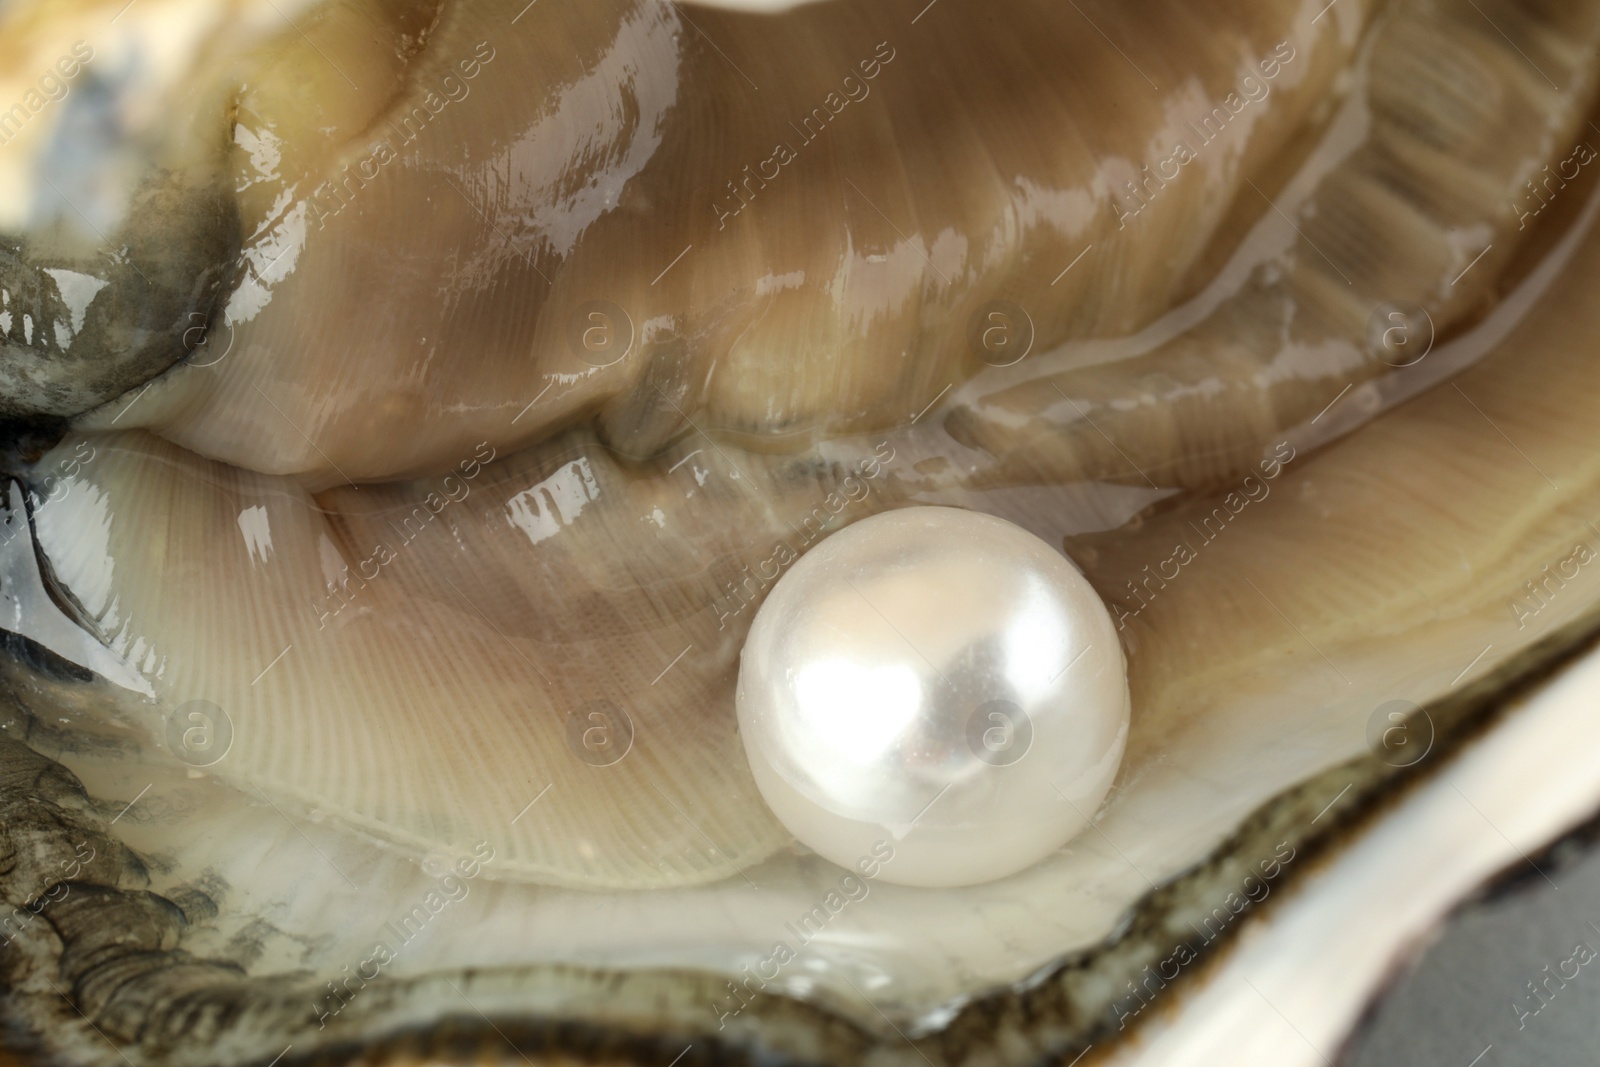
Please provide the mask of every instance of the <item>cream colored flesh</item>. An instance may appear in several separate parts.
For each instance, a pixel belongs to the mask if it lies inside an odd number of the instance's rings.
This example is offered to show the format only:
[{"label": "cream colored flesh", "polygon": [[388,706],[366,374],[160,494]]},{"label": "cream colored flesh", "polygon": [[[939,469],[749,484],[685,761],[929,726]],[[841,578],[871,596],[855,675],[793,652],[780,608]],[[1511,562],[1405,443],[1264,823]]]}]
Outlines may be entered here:
[{"label": "cream colored flesh", "polygon": [[[1102,835],[1080,840],[1039,868],[993,886],[934,895],[875,883],[867,900],[836,917],[773,988],[837,1004],[871,1029],[883,1023],[844,980],[856,983],[904,1029],[951,1018],[950,999],[1028,976],[1044,958],[1092,944],[1118,925],[1126,906],[1215,847],[1257,803],[1327,767],[1367,752],[1367,720],[1392,697],[1422,701],[1473,680],[1600,601],[1600,577],[1585,565],[1530,619],[1510,605],[1581,540],[1594,545],[1600,481],[1579,418],[1600,387],[1590,356],[1600,318],[1582,296],[1600,255],[1592,238],[1541,296],[1483,363],[1444,388],[1391,412],[1342,444],[1290,460],[1255,501],[1129,624],[1136,714],[1124,777],[1097,823]],[[840,876],[832,866],[785,855],[746,869],[705,888],[599,894],[504,884],[517,837],[506,824],[484,829],[498,856],[436,935],[408,950],[391,975],[402,980],[475,967],[476,978],[452,978],[486,1012],[564,1011],[615,1025],[639,1024],[653,1012],[586,985],[521,971],[530,964],[562,962],[621,967],[695,966],[735,974],[758,963]],[[352,835],[337,811],[293,802],[263,783],[280,812],[243,784],[232,756],[198,778],[150,746],[145,763],[84,753],[67,758],[113,815],[154,781],[152,813],[122,831],[133,848],[167,857],[153,887],[172,893],[205,868],[230,887],[228,918],[195,931],[196,943],[224,953],[231,934],[259,922],[281,931],[253,973],[277,974],[306,964],[297,937],[317,942],[312,971],[337,976],[341,965],[367,958],[373,938],[433,882],[407,855]],[[307,1041],[374,1037],[393,1022],[425,1023],[458,1010],[446,985],[380,985]],[[1136,547],[1164,555],[1179,514],[1144,529],[1123,556],[1079,539],[1072,553],[1107,593],[1138,571]],[[716,1026],[709,1007],[698,1002],[673,1008],[686,1026]],[[1272,549],[1290,543],[1321,568],[1295,567]],[[731,1034],[751,1036],[764,1024],[745,1012],[729,1021]],[[1556,797],[1549,812],[1548,833],[1559,832],[1567,802]],[[1189,687],[1165,671],[1169,661],[1188,663]],[[1186,509],[1196,522],[1226,495]],[[428,742],[437,749],[460,736],[447,728]],[[1380,517],[1369,502],[1380,489],[1390,502]],[[46,504],[39,529],[50,551]]]},{"label": "cream colored flesh", "polygon": [[[637,885],[725,879],[783,844],[739,760],[730,702],[738,646],[765,576],[777,576],[836,505],[842,522],[917,496],[919,478],[890,442],[831,468],[688,443],[651,465],[622,468],[585,436],[502,459],[468,455],[448,479],[307,495],[290,480],[210,464],[143,434],[88,439],[97,457],[38,511],[39,536],[56,573],[111,641],[157,688],[161,709],[204,698],[226,708],[239,730],[235,754],[216,773],[301,798],[379,834],[421,846],[460,847],[555,783],[537,812],[506,831],[502,874],[556,882]],[[1177,760],[1250,758],[1262,790],[1283,787],[1361,742],[1364,717],[1389,696],[1424,697],[1491,641],[1507,655],[1533,631],[1507,607],[1522,581],[1570,553],[1571,518],[1596,474],[1583,423],[1550,408],[1584,403],[1589,384],[1584,312],[1561,297],[1587,275],[1584,256],[1524,330],[1518,349],[1543,352],[1540,373],[1502,357],[1313,458],[1285,440],[1237,491],[1184,506],[1116,535],[1069,538],[1066,547],[1115,608],[1128,649],[1135,718],[1122,778],[1131,849],[1149,862],[1191,853],[1173,835],[1164,775],[1149,794],[1130,787]],[[597,773],[564,740],[568,715],[605,698],[633,717],[636,753]],[[1044,494],[1006,515],[1061,538],[1086,516],[1060,513]],[[1270,772],[1218,722],[1232,714],[1260,746],[1310,746]],[[1320,722],[1305,741],[1288,703]],[[1236,790],[1225,807],[1242,815],[1256,790]],[[1506,436],[1539,460],[1509,463]],[[1388,502],[1383,524],[1366,521],[1374,499]],[[1574,594],[1538,622],[1582,603]]]},{"label": "cream colored flesh", "polygon": [[[937,286],[883,218],[846,208],[852,250],[858,233],[902,254],[917,295],[878,321],[928,343],[898,364],[811,288],[765,283],[769,248],[749,235],[743,260],[654,276],[626,196],[577,228],[614,256],[545,260],[551,218],[503,202],[515,183],[585,199],[517,169],[472,171],[508,128],[429,125],[457,154],[397,161],[329,222],[368,239],[300,246],[282,217],[259,233],[242,299],[263,300],[214,366],[183,369],[87,420],[29,471],[33,530],[58,592],[156,696],[48,680],[13,664],[9,684],[141,858],[149,889],[177,897],[203,885],[224,907],[194,920],[184,948],[241,963],[249,978],[318,982],[363,959],[434,882],[436,863],[493,848],[472,889],[368,997],[294,1035],[303,1051],[460,1016],[547,1016],[702,1033],[720,1022],[704,1001],[628,1000],[602,980],[541,965],[702,969],[733,976],[767,958],[842,873],[794,845],[764,810],[745,769],[731,713],[738,645],[767,586],[819,536],[884,507],[937,502],[1003,514],[1064,547],[1121,621],[1135,712],[1122,773],[1095,826],[1041,865],[992,886],[924,894],[879,883],[831,918],[771,989],[833,1006],[883,1039],[932,1033],[996,983],[1025,982],[1044,961],[1100,942],[1127,921],[1129,907],[1218,848],[1260,804],[1367,752],[1371,717],[1392,699],[1424,702],[1513,660],[1541,636],[1600,604],[1600,461],[1594,457],[1596,200],[1539,269],[1480,320],[1508,273],[1517,231],[1496,193],[1519,167],[1566,158],[1592,91],[1586,5],[1518,38],[1560,84],[1538,86],[1485,31],[1448,21],[1435,52],[1406,53],[1418,14],[1386,7],[1366,40],[1344,115],[1282,112],[1280,155],[1243,146],[1228,175],[1260,174],[1306,232],[1290,237],[1267,207],[1234,215],[1244,188],[1224,181],[1216,203],[1165,190],[1129,226],[1167,220],[1165,239],[1113,246],[1130,258],[1058,279],[1060,337],[1112,334],[958,381],[960,288]],[[661,8],[594,10],[571,16],[587,34],[573,81],[536,96],[626,118],[594,157],[621,166],[639,115],[605,93],[677,64],[677,77],[736,88],[738,77]],[[562,381],[526,339],[558,330],[557,299],[594,291],[596,277],[667,307],[724,310],[682,348],[654,334],[623,363]],[[1426,167],[1385,169],[1380,102],[1434,104],[1437,135],[1491,129],[1504,154],[1483,150],[1431,187],[1411,183]],[[1368,299],[1401,290],[1454,326],[1426,361],[1378,381],[1355,340]],[[1499,856],[1468,835],[1425,907],[1348,948],[1365,983],[1413,930]],[[192,699],[223,709],[235,729],[227,756],[203,770],[174,757],[167,717]],[[1188,1054],[1228,1037],[1242,988],[1231,979],[1184,1007],[1159,1046]],[[1330,82],[1357,48],[1362,18],[1280,13]],[[1335,236],[1405,233],[1346,294],[1311,255]],[[1408,828],[1465,825],[1425,813],[1382,827],[1326,884],[1366,888]],[[1516,841],[1559,833],[1588,795],[1561,782],[1518,814]],[[487,81],[550,40],[498,41],[474,89],[441,115],[510,107]],[[39,984],[29,990],[37,1016],[89,1049],[97,1037]],[[1341,911],[1317,884],[1290,923],[1316,944]],[[1335,407],[1435,387],[1330,444],[1329,420],[1349,429],[1364,418]],[[1253,332],[1274,307],[1297,316],[1263,372]],[[730,226],[760,220],[767,193],[831,204],[799,173],[766,191]],[[252,1059],[283,1031],[234,1019],[227,1050]],[[343,133],[307,146],[285,188],[343,156]],[[436,282],[468,277],[423,358],[404,346],[439,320]],[[867,196],[891,216],[937,184],[930,159],[902,181],[902,200]],[[626,754],[598,767],[588,731],[632,724]],[[721,1034],[767,1049],[766,1016],[733,1012]],[[417,62],[445,59],[471,21],[440,23]],[[1029,241],[997,239],[993,279],[1032,261]],[[1132,92],[1140,83],[1113,53],[1085,68]],[[955,233],[1005,198],[946,203]],[[1078,253],[1061,229],[1040,221],[1040,259]],[[1349,1023],[1352,999],[1314,1020],[1322,1046]],[[794,66],[810,71],[831,36],[793,39]],[[1264,43],[1212,30],[1219,53],[1250,55]],[[1508,243],[1474,265],[1456,257],[1467,238]],[[527,305],[533,263],[554,267],[549,292]],[[1328,246],[1326,268],[1364,260],[1370,248]],[[1499,789],[1481,758],[1452,782]],[[1556,716],[1517,736],[1539,757]],[[1324,971],[1283,986],[1297,1011]],[[933,397],[950,377],[951,397],[918,418],[911,395]],[[883,122],[850,151],[869,154],[890,142]],[[58,950],[44,935],[25,946],[42,968]],[[722,47],[739,32],[694,13]],[[310,27],[355,47],[353,25]],[[331,309],[379,305],[393,313],[358,318]]]}]

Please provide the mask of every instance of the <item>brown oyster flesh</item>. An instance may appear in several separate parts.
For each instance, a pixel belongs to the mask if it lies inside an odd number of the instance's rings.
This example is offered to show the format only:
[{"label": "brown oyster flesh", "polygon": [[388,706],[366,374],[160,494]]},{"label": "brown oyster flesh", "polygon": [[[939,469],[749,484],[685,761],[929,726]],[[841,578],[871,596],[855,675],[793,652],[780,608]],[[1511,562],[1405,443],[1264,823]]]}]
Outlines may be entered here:
[{"label": "brown oyster flesh", "polygon": [[[1139,563],[1138,550],[1145,545],[1154,544],[1154,542],[1142,541],[1139,544],[1131,545],[1127,552],[1123,553],[1122,557],[1107,569],[1107,573],[1112,574],[1112,579],[1108,582],[1106,586],[1110,591],[1110,595],[1118,595],[1120,592],[1120,582],[1126,581],[1129,576],[1136,576],[1139,568]],[[1151,603],[1149,616],[1145,616],[1141,612],[1141,621],[1137,621],[1132,625],[1150,625],[1150,627],[1157,627],[1157,637],[1153,638],[1159,643],[1165,630],[1160,629],[1160,622],[1162,622],[1162,611],[1157,610],[1168,600],[1181,600],[1181,594],[1186,588],[1184,585],[1174,584],[1173,590],[1169,591],[1162,588],[1163,597],[1158,598]],[[1531,422],[1525,426],[1511,426],[1505,431],[1521,445],[1525,446],[1529,444],[1526,435],[1530,430],[1539,429]],[[1491,406],[1485,406],[1486,410],[1493,421],[1502,426],[1506,426],[1502,420],[1507,413],[1497,410]],[[1473,397],[1478,402],[1482,403],[1482,398],[1474,388],[1470,386],[1470,382],[1462,382],[1462,390]],[[1527,546],[1533,549],[1538,549],[1538,547],[1548,547],[1547,538],[1543,541],[1536,539]],[[1256,649],[1256,654],[1263,654],[1268,657],[1272,657],[1272,640],[1267,641],[1267,651],[1261,651],[1261,649]],[[1512,553],[1512,557],[1507,560],[1493,560],[1496,561],[1504,561],[1504,563],[1519,563],[1527,560]],[[1201,576],[1206,571],[1191,571],[1184,576],[1184,581],[1189,581],[1194,577]],[[1270,595],[1274,601],[1280,600],[1277,589],[1267,590],[1265,585],[1261,588]],[[1301,678],[1311,689],[1318,685],[1318,678]],[[1232,542],[1227,541],[1223,541],[1216,545],[1216,550],[1226,550]],[[1291,483],[1284,482],[1274,487],[1276,492],[1282,494],[1283,489]],[[1205,603],[1205,600],[1200,593],[1194,593],[1194,600],[1189,602],[1193,604],[1195,600],[1201,603]],[[136,790],[136,783],[132,789],[127,789],[122,793],[127,797],[131,797]],[[1172,631],[1178,635],[1178,640],[1181,640],[1181,625],[1173,624],[1175,629]],[[1314,528],[1314,523],[1310,522],[1309,518],[1302,518],[1302,523],[1310,528]],[[1158,685],[1150,685],[1150,689],[1156,693],[1162,692],[1162,686]],[[1556,478],[1566,479],[1562,477],[1562,472],[1558,469],[1553,476]],[[1435,673],[1443,669],[1437,664],[1430,664],[1430,667],[1434,667]],[[161,837],[159,832],[153,828],[149,831],[155,834],[155,840]],[[1424,530],[1429,527],[1429,522],[1423,522],[1418,526]],[[1356,544],[1357,549],[1361,549],[1367,546],[1369,550],[1371,545]],[[1435,679],[1435,685],[1437,685],[1437,681],[1443,681],[1443,675],[1438,675]],[[1322,645],[1323,641],[1319,632],[1317,636],[1318,645]],[[1286,640],[1291,637],[1286,632],[1279,636]],[[1289,611],[1294,606],[1292,602],[1289,606],[1281,605],[1285,607],[1285,611]],[[1541,462],[1541,466],[1545,469],[1550,469],[1549,465],[1545,462]],[[1248,533],[1249,528],[1240,528],[1240,533]],[[1281,642],[1277,647],[1278,651],[1282,651],[1284,647]],[[1472,536],[1472,531],[1468,531],[1461,536]],[[1557,418],[1553,418],[1549,421],[1556,422],[1563,422]],[[1206,557],[1202,557],[1202,561],[1208,560],[1211,555],[1206,555]],[[1239,550],[1235,555],[1243,555],[1243,550]],[[1412,605],[1410,607],[1411,611],[1416,611],[1416,606]],[[1163,611],[1169,609],[1176,612],[1176,608],[1163,608]],[[1261,542],[1250,542],[1258,547]],[[747,465],[742,462],[740,463],[741,469]],[[1357,472],[1357,480],[1360,480],[1360,472]],[[744,456],[739,456],[739,460],[744,461]],[[1302,652],[1302,656],[1309,656],[1309,654]],[[1544,438],[1536,438],[1536,443],[1539,440],[1544,440]],[[1078,550],[1082,550],[1082,545],[1078,545]],[[1107,552],[1107,555],[1115,555],[1115,553]],[[1278,496],[1278,500],[1282,501],[1282,496]],[[1099,547],[1099,545],[1090,545],[1090,547]],[[1356,613],[1354,617],[1360,617],[1360,614]],[[866,1020],[870,1023],[870,1015]],[[1402,608],[1405,608],[1405,603],[1402,603]],[[1372,429],[1379,429],[1375,425]],[[1214,502],[1210,502],[1211,506],[1214,506]],[[1491,443],[1493,443],[1494,438],[1491,438]],[[1537,455],[1539,450],[1534,450]],[[1210,548],[1205,550],[1210,553]],[[1293,464],[1291,464],[1291,470],[1293,470]],[[1539,568],[1533,568],[1532,572]],[[859,1003],[855,1007],[859,1009]],[[1540,413],[1544,415],[1550,413]],[[1539,419],[1534,419],[1535,423]],[[1164,554],[1161,558],[1166,558]],[[1403,613],[1401,617],[1406,617]],[[1259,631],[1255,634],[1259,636]],[[1317,670],[1322,670],[1319,666]],[[1111,829],[1107,829],[1108,834]],[[1293,522],[1290,527],[1293,528]],[[156,852],[160,846],[157,846]],[[1561,383],[1565,386],[1565,382]],[[1447,401],[1449,397],[1445,397]],[[1365,437],[1364,433],[1361,437]],[[1217,566],[1221,566],[1220,562]],[[1500,608],[1504,608],[1503,604]],[[1159,677],[1156,681],[1160,681]],[[262,814],[266,814],[265,810]],[[1581,386],[1581,381],[1578,385]],[[1482,534],[1482,531],[1477,532]],[[1165,549],[1165,544],[1162,548]]]},{"label": "brown oyster flesh", "polygon": [[[202,455],[328,485],[415,475],[449,465],[486,437],[502,453],[594,416],[604,441],[630,456],[652,455],[681,430],[683,416],[753,447],[794,451],[828,435],[895,426],[984,365],[967,340],[968,321],[998,295],[1027,309],[1040,349],[1066,338],[1124,334],[1166,310],[1240,198],[1324,96],[1353,49],[1359,8],[1313,27],[1285,3],[1200,15],[1168,4],[1149,73],[1168,82],[1161,92],[1083,27],[1079,13],[1033,2],[1014,9],[1016,24],[987,29],[980,12],[959,5],[917,25],[912,48],[904,24],[866,3],[802,8],[771,20],[706,11],[686,19],[651,2],[529,11],[516,34],[501,35],[497,8],[450,4],[408,72],[408,92],[333,150],[300,129],[312,119],[259,91],[240,100],[240,184],[252,190],[245,228],[248,275],[227,310],[227,359],[174,370],[126,414],[114,403],[88,425],[149,428]],[[1152,139],[1174,136],[1245,79],[1259,97],[1142,217],[1140,240],[1118,241],[1118,206]],[[578,345],[597,305],[609,308],[599,329],[633,340],[625,358]],[[302,161],[257,149],[301,139],[319,146]],[[745,173],[771,173],[775,139],[796,155],[770,182]],[[1087,245],[1112,249],[1079,270],[1060,273]],[[747,66],[768,72],[757,91],[739,73]],[[840,108],[820,134],[811,109]]]}]

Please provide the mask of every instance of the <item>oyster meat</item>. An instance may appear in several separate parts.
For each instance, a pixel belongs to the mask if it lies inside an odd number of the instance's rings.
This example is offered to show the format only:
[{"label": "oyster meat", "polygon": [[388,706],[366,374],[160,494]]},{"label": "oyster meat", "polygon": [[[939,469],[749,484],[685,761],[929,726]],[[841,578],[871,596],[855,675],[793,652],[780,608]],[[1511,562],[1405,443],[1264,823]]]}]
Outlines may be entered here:
[{"label": "oyster meat", "polygon": [[[287,1064],[330,1058],[615,1062],[1060,1063],[1314,1062],[1336,1055],[1397,960],[1457,901],[1600,810],[1581,711],[1600,614],[1600,479],[1587,415],[1599,404],[1595,144],[1600,1],[1344,0],[1337,4],[923,2],[490,4],[484,0],[170,0],[59,5],[13,0],[0,17],[0,199],[0,427],[7,479],[0,539],[0,888],[0,1007],[26,1061]],[[766,593],[810,547],[860,518],[920,503],[1002,516],[1061,548],[1112,610],[1134,706],[1122,771],[1089,831],[1031,869],[986,885],[915,890],[834,866],[793,840],[760,799],[738,739],[732,699],[741,643]],[[1415,904],[1351,933],[1351,906],[1400,891]]]}]

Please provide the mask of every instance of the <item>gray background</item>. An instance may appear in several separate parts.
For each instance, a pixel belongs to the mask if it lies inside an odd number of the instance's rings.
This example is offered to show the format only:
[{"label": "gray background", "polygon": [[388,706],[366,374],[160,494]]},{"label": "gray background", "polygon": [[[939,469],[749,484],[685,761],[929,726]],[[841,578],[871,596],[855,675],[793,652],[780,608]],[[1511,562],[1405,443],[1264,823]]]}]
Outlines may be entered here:
[{"label": "gray background", "polygon": [[[1590,828],[1587,841],[1571,840],[1508,873],[1508,880],[1483,900],[1466,906],[1443,927],[1438,938],[1396,978],[1340,1061],[1342,1067],[1470,1067],[1533,1067],[1598,1067],[1600,1061],[1600,850]],[[1543,981],[1574,964],[1565,964],[1581,942],[1597,955],[1564,985],[1550,979],[1545,1002],[1538,1001],[1525,983]],[[1519,1024],[1518,1014],[1541,1006]]]}]

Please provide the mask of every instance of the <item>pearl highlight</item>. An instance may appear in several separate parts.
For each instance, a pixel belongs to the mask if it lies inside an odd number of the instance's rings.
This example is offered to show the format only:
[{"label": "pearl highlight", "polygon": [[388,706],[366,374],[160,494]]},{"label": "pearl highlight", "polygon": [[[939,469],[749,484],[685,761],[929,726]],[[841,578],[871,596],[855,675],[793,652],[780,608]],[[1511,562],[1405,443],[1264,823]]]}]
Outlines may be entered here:
[{"label": "pearl highlight", "polygon": [[1110,788],[1121,761],[1130,715],[1124,659],[1111,618],[1096,593],[1065,557],[1022,528],[993,516],[946,507],[914,507],[870,517],[832,536],[806,554],[781,578],[759,610],[742,652],[736,704],[742,739],[757,784],[773,812],[800,841],[833,862],[850,867],[880,840],[893,841],[894,859],[882,867],[883,880],[915,886],[963,886],[1003,877],[1035,864],[1083,830]]}]

